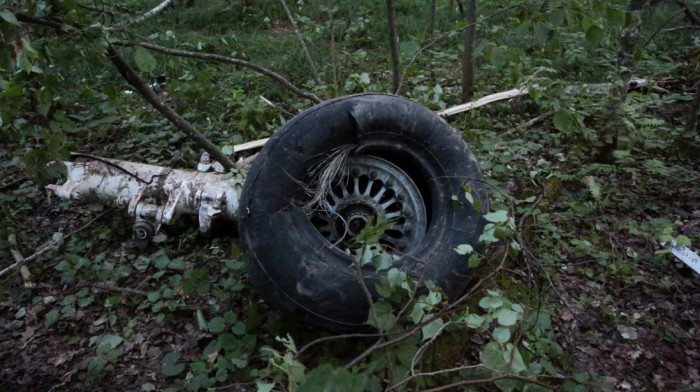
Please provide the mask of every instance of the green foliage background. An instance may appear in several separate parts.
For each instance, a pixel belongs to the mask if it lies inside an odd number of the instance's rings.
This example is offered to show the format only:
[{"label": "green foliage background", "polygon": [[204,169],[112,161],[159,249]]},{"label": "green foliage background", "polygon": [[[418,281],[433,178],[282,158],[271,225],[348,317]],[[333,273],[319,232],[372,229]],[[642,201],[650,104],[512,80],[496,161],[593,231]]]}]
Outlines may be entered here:
[{"label": "green foliage background", "polygon": [[[0,247],[5,250],[16,247],[4,241],[10,233],[18,233],[20,249],[28,254],[50,240],[58,247],[29,264],[34,279],[44,286],[28,289],[14,273],[0,278],[0,298],[7,341],[21,342],[28,329],[43,331],[66,376],[56,378],[38,372],[35,385],[70,390],[104,388],[123,375],[134,390],[198,390],[227,386],[252,390],[423,390],[459,382],[464,390],[596,391],[631,382],[603,360],[589,367],[579,349],[603,340],[624,350],[651,350],[657,340],[672,347],[698,344],[697,312],[673,318],[639,307],[618,287],[631,288],[642,299],[672,296],[698,286],[678,277],[687,272],[668,255],[656,254],[660,241],[674,240],[689,246],[698,243],[697,218],[700,175],[697,155],[677,148],[693,83],[698,79],[698,37],[675,2],[649,2],[643,10],[640,38],[633,54],[633,78],[642,79],[622,104],[624,115],[613,162],[595,162],[595,151],[605,142],[606,108],[619,77],[620,34],[636,24],[625,1],[609,1],[479,2],[476,90],[478,97],[522,86],[530,88],[528,97],[495,103],[448,119],[475,151],[487,178],[493,203],[482,241],[493,244],[483,256],[466,247],[455,248],[472,265],[482,265],[480,285],[462,306],[451,307],[436,286],[416,298],[412,279],[399,270],[389,270],[363,336],[330,340],[299,351],[309,342],[332,333],[304,326],[292,315],[281,314],[261,303],[248,285],[237,243],[227,236],[203,238],[185,224],[155,238],[158,244],[141,255],[128,242],[130,222],[114,211],[79,234],[63,237],[101,213],[103,208],[47,199],[41,186],[62,174],[48,162],[67,159],[70,151],[191,169],[202,151],[133,92],[104,55],[107,42],[113,43],[167,102],[210,139],[222,147],[269,136],[289,118],[262,102],[261,95],[293,114],[313,105],[250,70],[119,46],[119,40],[141,40],[172,48],[219,54],[250,61],[278,72],[296,85],[325,99],[363,91],[387,92],[391,83],[384,2],[300,0],[289,4],[325,83],[317,85],[279,2],[271,0],[179,2],[141,23],[132,22],[159,1],[0,1],[0,157],[3,173],[0,218]],[[464,22],[452,1],[437,0],[437,32],[429,32],[429,1],[397,0],[403,84],[400,94],[436,110],[459,104]],[[675,387],[698,384],[688,372],[663,379]],[[648,374],[639,371],[640,387],[655,388]],[[403,337],[363,357],[365,349]],[[635,336],[639,330],[656,330],[645,340]],[[678,307],[688,306],[687,297],[673,298]],[[697,135],[682,141],[698,148]],[[688,1],[688,8],[698,10],[700,2]],[[152,332],[168,330],[169,340]]]}]

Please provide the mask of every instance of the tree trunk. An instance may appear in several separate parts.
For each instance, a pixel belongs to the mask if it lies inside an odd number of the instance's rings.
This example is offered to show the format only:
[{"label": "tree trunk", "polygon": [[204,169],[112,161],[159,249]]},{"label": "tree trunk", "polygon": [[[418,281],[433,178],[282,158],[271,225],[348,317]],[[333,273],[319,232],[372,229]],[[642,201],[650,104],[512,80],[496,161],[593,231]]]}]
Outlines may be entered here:
[{"label": "tree trunk", "polygon": [[396,20],[394,0],[386,0],[387,10],[387,16],[389,35],[389,42],[391,57],[392,81],[392,90],[395,94],[397,92],[400,84],[400,70],[397,37],[397,32],[395,18]]},{"label": "tree trunk", "polygon": [[629,83],[632,73],[634,52],[640,34],[641,22],[641,13],[645,0],[631,0],[628,9],[633,18],[634,26],[622,28],[619,35],[620,49],[617,56],[615,71],[616,76],[606,108],[606,113],[600,135],[600,144],[595,158],[597,162],[606,163],[613,163],[613,152],[617,149],[620,130],[625,128],[623,107],[629,88]]},{"label": "tree trunk", "polygon": [[462,86],[462,102],[468,102],[472,100],[474,93],[475,64],[474,55],[476,44],[476,0],[467,0],[466,9],[466,21],[468,26],[465,30],[465,35],[464,54],[462,68],[463,73]]}]

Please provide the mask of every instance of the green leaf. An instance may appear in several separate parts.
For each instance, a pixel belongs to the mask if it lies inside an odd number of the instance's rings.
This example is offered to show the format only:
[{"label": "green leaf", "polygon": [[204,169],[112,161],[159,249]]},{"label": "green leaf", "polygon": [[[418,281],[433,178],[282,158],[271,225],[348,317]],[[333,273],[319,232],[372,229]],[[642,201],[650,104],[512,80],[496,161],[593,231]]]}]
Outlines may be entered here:
[{"label": "green leaf", "polygon": [[499,371],[505,370],[507,363],[504,357],[504,351],[498,343],[493,341],[486,344],[483,351],[482,362],[487,368],[493,369]]},{"label": "green leaf", "polygon": [[501,47],[495,47],[491,49],[490,56],[490,61],[493,66],[498,68],[503,67],[506,63],[506,52],[505,48]]},{"label": "green leaf", "polygon": [[234,150],[233,146],[228,145],[221,147],[221,152],[225,155],[232,155],[234,154]]},{"label": "green leaf", "polygon": [[9,23],[14,25],[19,26],[19,23],[14,14],[10,11],[6,9],[0,11],[0,18]]},{"label": "green leaf", "polygon": [[550,11],[548,17],[549,22],[555,27],[558,27],[562,25],[564,21],[564,15],[561,9],[555,8]]},{"label": "green leaf", "polygon": [[601,28],[596,25],[592,25],[586,32],[586,38],[589,43],[596,46],[600,44],[604,37],[604,32]]},{"label": "green leaf", "polygon": [[50,311],[45,315],[45,321],[44,323],[47,328],[54,324],[58,319],[60,314],[58,309],[54,309]]},{"label": "green leaf", "polygon": [[499,210],[497,211],[491,212],[484,215],[484,219],[485,219],[490,222],[497,223],[502,223],[507,221],[508,217],[508,212],[505,210]]},{"label": "green leaf", "polygon": [[370,380],[366,374],[352,372],[341,367],[336,368],[329,364],[323,364],[307,373],[304,382],[298,388],[298,392],[323,392],[346,391],[361,391],[372,390],[368,384]]},{"label": "green leaf", "polygon": [[640,61],[644,59],[644,48],[639,46],[635,48],[633,55],[633,61],[636,62]]},{"label": "green leaf", "polygon": [[121,336],[108,334],[103,336],[99,339],[96,345],[98,354],[103,354],[109,351],[114,349],[122,343],[124,339]]},{"label": "green leaf", "polygon": [[369,85],[370,83],[370,78],[368,73],[366,72],[362,72],[360,75],[360,79],[361,83],[365,85]]},{"label": "green leaf", "polygon": [[437,319],[422,327],[421,330],[423,338],[423,341],[434,338],[441,332],[444,325],[444,321],[440,318]]},{"label": "green leaf", "polygon": [[205,318],[200,308],[196,312],[196,317],[198,325],[199,330],[206,330],[207,328],[207,323],[206,318]]},{"label": "green leaf", "polygon": [[500,343],[503,344],[507,343],[510,340],[511,336],[511,332],[509,328],[503,327],[496,327],[493,331],[492,335],[495,340]]},{"label": "green leaf", "polygon": [[416,302],[413,307],[411,312],[409,316],[415,325],[422,321],[425,314],[425,312],[423,308],[424,305],[418,302]]},{"label": "green leaf", "polygon": [[691,246],[691,241],[688,236],[682,235],[678,235],[675,239],[676,243],[679,245],[689,247]]},{"label": "green leaf", "polygon": [[184,261],[182,257],[178,257],[170,261],[167,266],[170,269],[184,270]]},{"label": "green leaf", "polygon": [[511,326],[516,324],[518,319],[518,313],[512,310],[508,309],[499,309],[496,316],[500,325],[505,326]]},{"label": "green leaf", "polygon": [[461,244],[456,247],[455,250],[459,255],[466,255],[472,253],[473,249],[473,247],[471,245],[467,244]]},{"label": "green leaf", "polygon": [[231,329],[233,333],[239,336],[245,335],[246,331],[246,327],[245,323],[241,322],[236,322]]},{"label": "green leaf", "polygon": [[484,227],[484,231],[481,235],[478,240],[479,242],[492,243],[498,242],[498,238],[495,237],[495,233],[496,227],[493,223],[489,223]]},{"label": "green leaf", "polygon": [[377,255],[373,257],[372,261],[374,266],[377,271],[385,270],[391,267],[393,263],[392,255],[384,251],[380,251]]},{"label": "green leaf", "polygon": [[162,364],[162,371],[164,376],[169,377],[176,376],[181,373],[185,370],[185,364],[177,362],[181,359],[180,353],[176,352],[169,352],[163,357]]},{"label": "green leaf", "polygon": [[551,31],[549,27],[546,23],[536,23],[534,26],[535,37],[538,43],[541,44],[545,44],[550,38],[550,31]]},{"label": "green leaf", "polygon": [[138,45],[135,50],[134,55],[134,59],[139,69],[143,70],[142,71],[150,73],[155,69],[157,63],[155,57],[146,49]]},{"label": "green leaf", "polygon": [[504,303],[502,299],[498,297],[486,296],[479,301],[479,306],[485,310],[489,311],[497,309],[503,306]]},{"label": "green leaf", "polygon": [[393,324],[396,318],[392,311],[393,311],[391,304],[385,301],[378,301],[373,305],[368,317],[367,324],[371,325],[382,331],[388,330]]},{"label": "green leaf", "polygon": [[214,317],[214,318],[210,320],[207,324],[208,329],[213,333],[217,333],[221,332],[225,328],[226,324],[223,318],[221,317]]},{"label": "green leaf", "polygon": [[466,318],[466,322],[468,327],[473,329],[480,328],[483,324],[485,320],[484,317],[480,316],[476,314],[469,314]]},{"label": "green leaf", "polygon": [[274,388],[275,384],[276,383],[266,383],[258,381],[256,383],[256,392],[269,392]]},{"label": "green leaf", "polygon": [[607,9],[606,15],[608,23],[618,27],[623,27],[625,20],[625,13],[622,11],[611,7]]},{"label": "green leaf", "polygon": [[562,132],[567,133],[573,130],[573,120],[570,112],[562,109],[554,113],[553,118],[553,123],[556,129]]},{"label": "green leaf", "polygon": [[153,291],[148,294],[147,299],[150,302],[157,302],[160,297],[160,292],[157,291]]},{"label": "green leaf", "polygon": [[469,257],[468,262],[468,267],[471,268],[478,268],[481,262],[481,256],[478,254],[473,254]]}]

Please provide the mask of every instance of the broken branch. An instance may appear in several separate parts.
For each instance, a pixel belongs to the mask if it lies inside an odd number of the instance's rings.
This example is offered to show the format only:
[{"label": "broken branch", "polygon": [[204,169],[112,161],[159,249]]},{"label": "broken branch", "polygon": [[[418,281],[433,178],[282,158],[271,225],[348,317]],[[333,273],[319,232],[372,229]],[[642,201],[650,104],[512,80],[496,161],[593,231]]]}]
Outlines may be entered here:
[{"label": "broken branch", "polygon": [[124,59],[111,44],[108,44],[107,51],[107,57],[113,63],[125,80],[135,88],[143,97],[147,101],[157,110],[179,129],[183,131],[202,147],[228,170],[233,169],[235,165],[228,156],[222,153],[220,149],[207,138],[198,131],[186,120],[182,117],[163,101],[158,96],[141,78],[138,74]]},{"label": "broken branch", "polygon": [[[59,242],[52,239],[47,243],[39,247],[37,251],[33,254],[29,256],[17,261],[11,265],[0,271],[0,277],[1,277],[19,265],[33,260],[42,255],[52,250],[57,248]],[[63,237],[64,240],[74,235],[90,226],[95,221],[113,211],[112,209],[105,211],[89,221],[89,222],[77,229],[69,233]]]},{"label": "broken branch", "polygon": [[270,70],[256,64],[246,61],[225,56],[215,54],[194,52],[169,48],[146,42],[134,41],[121,41],[117,44],[124,46],[141,46],[147,49],[161,53],[175,56],[193,58],[210,61],[227,63],[250,69],[273,79],[286,88],[295,94],[303,98],[308,99],[316,103],[320,103],[321,99],[311,93],[303,91],[294,85],[282,76]]}]

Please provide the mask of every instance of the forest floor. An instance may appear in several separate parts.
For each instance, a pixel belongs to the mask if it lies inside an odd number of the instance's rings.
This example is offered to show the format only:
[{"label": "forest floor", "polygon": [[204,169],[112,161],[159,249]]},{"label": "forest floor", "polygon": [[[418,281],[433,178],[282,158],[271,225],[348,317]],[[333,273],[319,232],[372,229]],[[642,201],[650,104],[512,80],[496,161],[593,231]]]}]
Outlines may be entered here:
[{"label": "forest floor", "polygon": [[[130,241],[128,221],[121,212],[87,204],[71,203],[52,199],[38,186],[22,179],[21,173],[8,173],[3,184],[3,210],[10,213],[16,223],[18,250],[27,257],[63,233],[62,245],[27,263],[31,276],[24,281],[17,269],[0,278],[0,391],[123,390],[146,390],[166,387],[171,383],[163,375],[163,353],[177,350],[185,358],[196,358],[211,339],[213,333],[193,328],[196,309],[207,309],[209,295],[225,298],[218,314],[233,310],[249,337],[252,331],[263,331],[270,336],[293,331],[298,345],[327,333],[299,325],[292,316],[280,315],[259,301],[246,285],[236,241],[225,229],[207,238],[184,226],[167,230],[167,236],[141,253]],[[700,278],[670,255],[647,257],[662,248],[652,235],[624,222],[652,222],[653,215],[671,217],[677,222],[677,232],[700,244],[700,166],[697,159],[673,160],[683,167],[687,179],[668,181],[658,176],[640,192],[633,177],[608,178],[618,190],[616,200],[584,217],[592,226],[575,219],[580,228],[569,228],[581,238],[589,238],[592,229],[613,255],[601,261],[588,251],[579,254],[568,249],[555,249],[566,262],[546,268],[547,274],[536,277],[530,273],[531,264],[515,258],[489,285],[507,292],[518,287],[547,286],[547,304],[556,338],[573,369],[595,372],[608,380],[610,390],[689,391],[700,387]],[[176,286],[178,292],[167,293],[168,282],[162,275],[185,271],[215,271],[205,278],[184,275],[208,287],[235,276],[240,285],[227,293],[195,287]],[[475,333],[445,360],[458,364],[469,358],[478,359],[479,347],[489,338]],[[164,318],[151,296],[159,292],[176,300],[160,304],[171,309]],[[106,336],[121,350],[113,357],[99,353]],[[228,381],[217,385],[231,385],[228,390],[254,390],[249,381],[232,384]],[[14,261],[8,252],[1,255],[0,267],[5,268]],[[167,248],[166,267],[158,262],[158,248]],[[566,183],[562,194],[574,195],[577,184],[568,192]],[[228,271],[221,271],[221,262],[228,264]]]}]

